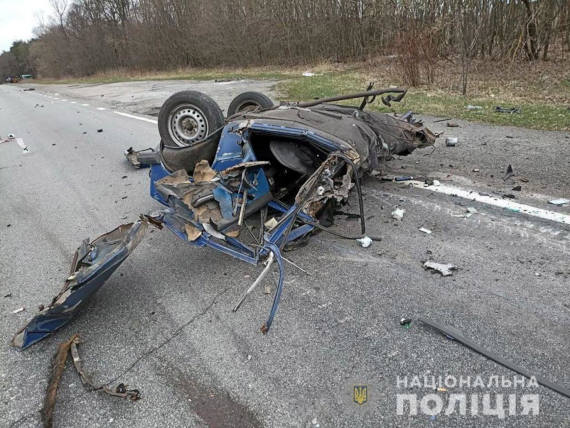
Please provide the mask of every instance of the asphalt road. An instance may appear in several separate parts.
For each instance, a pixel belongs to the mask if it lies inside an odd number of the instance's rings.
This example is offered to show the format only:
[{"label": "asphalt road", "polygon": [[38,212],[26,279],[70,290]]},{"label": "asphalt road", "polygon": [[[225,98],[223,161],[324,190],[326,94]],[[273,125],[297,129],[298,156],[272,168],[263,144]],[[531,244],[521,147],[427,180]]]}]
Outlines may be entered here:
[{"label": "asphalt road", "polygon": [[[243,426],[294,427],[393,426],[569,426],[570,400],[543,387],[499,387],[493,377],[512,379],[516,374],[415,321],[408,329],[399,325],[401,317],[432,319],[456,327],[476,342],[532,372],[570,388],[570,246],[570,226],[563,222],[570,210],[546,204],[549,197],[569,197],[568,135],[461,123],[462,147],[417,151],[413,156],[392,161],[386,172],[401,175],[431,175],[451,186],[500,194],[521,182],[524,189],[512,200],[562,215],[555,221],[409,185],[369,179],[364,182],[368,232],[383,238],[368,248],[324,234],[314,235],[307,246],[285,255],[309,272],[309,276],[288,264],[283,298],[271,331],[265,337],[259,331],[272,302],[261,286],[235,314],[230,310],[260,269],[205,249],[195,249],[166,231],[151,232],[72,324],[22,353],[8,346],[11,336],[32,317],[40,303],[49,303],[66,278],[74,250],[85,237],[95,237],[158,207],[148,195],[148,170],[131,170],[121,153],[130,146],[140,149],[156,145],[159,134],[151,116],[141,120],[114,113],[114,105],[77,98],[48,97],[40,91],[24,92],[21,86],[1,85],[0,90],[0,137],[13,133],[30,148],[26,154],[16,142],[0,143],[0,332],[0,426],[37,426],[56,345],[78,332],[84,343],[79,347],[85,367],[97,384],[122,382],[142,391],[143,399],[133,403],[85,390],[70,363],[62,378],[55,414],[55,426]],[[397,414],[397,394],[439,395],[445,410],[433,417],[425,412]],[[507,395],[539,394],[539,415],[508,414]],[[505,396],[505,418],[469,411],[472,398]],[[439,391],[424,386],[423,376],[471,378],[471,385],[455,385]],[[443,277],[423,269],[422,262],[429,259],[458,266],[452,277]],[[352,402],[354,385],[368,386],[368,401],[361,405]],[[337,229],[357,233],[359,223],[338,217]],[[451,394],[466,394],[468,411],[462,416]],[[502,181],[506,161],[513,163],[517,177],[507,183]],[[390,218],[395,206],[407,210],[401,223]],[[477,213],[465,219],[466,207],[476,207]],[[414,375],[422,378],[422,386],[410,385]],[[408,377],[408,386],[398,384],[397,378]],[[355,201],[344,211],[357,212]],[[451,401],[455,413],[445,415]],[[479,375],[485,386],[473,384]],[[418,231],[423,225],[431,234]]]}]

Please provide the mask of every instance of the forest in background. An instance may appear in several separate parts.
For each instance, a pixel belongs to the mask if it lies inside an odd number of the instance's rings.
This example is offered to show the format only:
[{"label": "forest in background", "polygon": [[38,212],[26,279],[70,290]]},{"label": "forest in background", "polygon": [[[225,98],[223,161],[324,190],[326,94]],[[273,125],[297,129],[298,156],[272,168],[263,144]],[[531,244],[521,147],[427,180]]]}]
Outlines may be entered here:
[{"label": "forest in background", "polygon": [[539,61],[564,61],[570,52],[570,2],[565,0],[218,0],[51,0],[54,16],[36,29],[37,36],[29,41],[15,42],[10,50],[0,55],[0,72],[2,76],[28,74],[44,78],[80,77],[115,70],[146,71],[168,70],[183,67],[193,68],[227,66],[244,67],[266,65],[290,66],[303,64],[361,62],[380,56],[389,56],[397,66],[404,83],[411,86],[432,82],[439,63],[451,62],[460,68],[460,90],[465,94],[471,65],[474,60],[480,61],[533,63]]}]

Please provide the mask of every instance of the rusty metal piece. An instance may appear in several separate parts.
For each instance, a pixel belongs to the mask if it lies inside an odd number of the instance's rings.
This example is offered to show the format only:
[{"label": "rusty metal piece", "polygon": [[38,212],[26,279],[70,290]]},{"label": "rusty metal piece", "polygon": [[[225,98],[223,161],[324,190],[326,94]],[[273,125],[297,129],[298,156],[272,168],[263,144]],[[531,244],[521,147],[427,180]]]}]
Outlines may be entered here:
[{"label": "rusty metal piece", "polygon": [[69,350],[74,341],[80,337],[76,334],[67,341],[60,344],[57,352],[54,358],[53,363],[52,375],[47,388],[43,407],[41,412],[43,423],[45,428],[51,428],[53,425],[53,414],[56,401],[57,391],[65,366]]}]

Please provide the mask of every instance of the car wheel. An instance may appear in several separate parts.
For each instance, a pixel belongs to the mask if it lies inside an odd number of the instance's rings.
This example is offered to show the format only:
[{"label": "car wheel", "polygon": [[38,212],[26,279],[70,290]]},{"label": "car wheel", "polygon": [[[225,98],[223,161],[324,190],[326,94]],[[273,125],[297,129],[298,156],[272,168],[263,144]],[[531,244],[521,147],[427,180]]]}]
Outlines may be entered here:
[{"label": "car wheel", "polygon": [[259,109],[265,109],[273,107],[274,105],[271,99],[264,94],[257,92],[249,91],[251,92],[245,92],[241,94],[234,98],[229,107],[227,113],[228,117],[233,115],[239,112],[244,112],[253,111]]},{"label": "car wheel", "polygon": [[220,108],[214,100],[201,92],[193,91],[181,91],[170,96],[161,107],[158,118],[158,127],[161,138],[166,146],[177,147],[190,146],[198,142],[207,141],[218,137],[218,130],[224,126],[224,117]]}]

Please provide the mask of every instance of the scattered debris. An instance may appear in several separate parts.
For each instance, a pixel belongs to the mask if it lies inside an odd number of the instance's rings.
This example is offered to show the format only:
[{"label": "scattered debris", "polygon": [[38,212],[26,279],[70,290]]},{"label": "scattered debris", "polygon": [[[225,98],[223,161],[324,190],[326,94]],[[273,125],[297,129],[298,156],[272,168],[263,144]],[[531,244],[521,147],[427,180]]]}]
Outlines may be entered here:
[{"label": "scattered debris", "polygon": [[364,238],[357,239],[357,240],[363,248],[368,248],[372,243],[373,242],[371,238],[367,236],[362,237]]},{"label": "scattered debris", "polygon": [[453,271],[457,270],[457,266],[450,264],[446,264],[438,263],[431,261],[426,261],[423,265],[426,270],[432,270],[439,273],[443,276],[451,276],[453,272]]},{"label": "scattered debris", "polygon": [[25,311],[25,307],[22,307],[18,308],[12,311],[13,314],[17,314],[21,312]]},{"label": "scattered debris", "polygon": [[510,178],[514,175],[514,172],[512,167],[511,164],[509,164],[506,171],[504,178],[503,176],[503,181],[505,181]]},{"label": "scattered debris", "polygon": [[149,224],[161,228],[160,224],[150,217],[145,216],[136,222],[122,225],[90,242],[88,238],[84,240],[76,251],[72,263],[70,273],[58,295],[54,297],[51,303],[37,314],[25,327],[16,333],[11,342],[12,346],[24,349],[48,336],[69,322],[82,304],[102,286],[110,274],[114,272],[139,243],[145,234]]},{"label": "scattered debris", "polygon": [[446,138],[446,146],[451,147],[455,147],[458,142],[458,138],[456,137],[450,137]]},{"label": "scattered debris", "polygon": [[422,227],[420,227],[419,230],[420,231],[427,234],[431,234],[432,232],[432,231],[426,228]]},{"label": "scattered debris", "polygon": [[517,107],[505,108],[500,106],[496,106],[494,110],[495,113],[500,113],[515,114],[519,114],[521,113],[521,109]]},{"label": "scattered debris", "polygon": [[143,150],[136,151],[130,146],[124,153],[126,159],[130,162],[133,167],[137,168],[144,168],[152,166],[150,165],[160,164],[160,156],[159,152],[152,148],[143,149]]},{"label": "scattered debris", "polygon": [[391,213],[392,218],[401,222],[406,211],[405,209],[397,208]]},{"label": "scattered debris", "polygon": [[84,372],[81,363],[81,359],[77,347],[80,342],[79,335],[75,334],[67,341],[60,344],[53,361],[53,365],[52,374],[47,388],[42,411],[42,417],[45,428],[49,428],[53,427],[53,413],[55,408],[57,392],[65,367],[68,356],[71,353],[74,366],[83,384],[92,390],[102,392],[117,397],[135,401],[141,398],[140,392],[135,389],[127,389],[127,386],[121,383],[116,388],[112,389],[105,385],[101,386],[95,386],[90,379]]},{"label": "scattered debris", "polygon": [[570,199],[560,198],[558,199],[556,199],[548,201],[548,203],[554,205],[558,206],[562,206],[570,203]]},{"label": "scattered debris", "polygon": [[447,337],[460,343],[476,352],[501,365],[529,379],[534,379],[537,383],[550,389],[566,397],[570,398],[570,390],[545,379],[517,366],[512,362],[500,356],[494,352],[488,350],[477,344],[468,338],[464,336],[462,332],[451,326],[443,325],[433,321],[419,318],[418,321],[438,331]]}]

